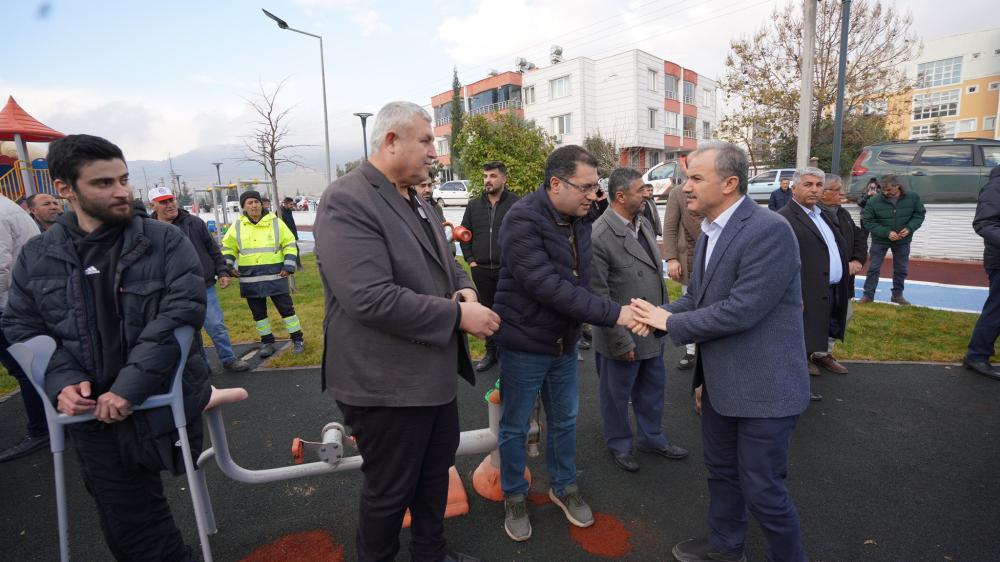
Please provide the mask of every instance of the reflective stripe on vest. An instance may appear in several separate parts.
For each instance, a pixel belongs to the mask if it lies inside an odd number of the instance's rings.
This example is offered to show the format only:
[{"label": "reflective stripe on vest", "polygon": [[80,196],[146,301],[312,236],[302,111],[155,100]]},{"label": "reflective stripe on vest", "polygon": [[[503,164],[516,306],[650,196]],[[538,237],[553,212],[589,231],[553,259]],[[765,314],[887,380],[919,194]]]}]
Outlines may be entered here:
[{"label": "reflective stripe on vest", "polygon": [[255,283],[261,282],[279,280],[284,278],[280,275],[275,274],[273,275],[263,275],[248,277],[240,277],[238,281],[242,284]]},{"label": "reflective stripe on vest", "polygon": [[276,215],[272,220],[273,230],[273,237],[274,245],[270,248],[263,247],[244,250],[241,239],[241,226],[242,220],[235,221],[235,234],[237,247],[240,254],[267,253],[275,253],[279,250],[280,232],[280,226],[277,221],[280,220]]}]

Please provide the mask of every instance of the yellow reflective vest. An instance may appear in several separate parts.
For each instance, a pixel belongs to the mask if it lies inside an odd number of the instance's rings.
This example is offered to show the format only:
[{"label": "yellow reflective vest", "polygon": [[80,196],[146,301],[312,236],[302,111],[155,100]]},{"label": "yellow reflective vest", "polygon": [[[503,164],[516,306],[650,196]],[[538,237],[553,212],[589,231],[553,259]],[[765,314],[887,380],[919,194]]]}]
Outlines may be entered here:
[{"label": "yellow reflective vest", "polygon": [[274,213],[267,212],[255,224],[244,213],[229,229],[222,240],[222,254],[229,267],[238,269],[241,296],[245,298],[257,298],[289,293],[288,279],[280,276],[282,270],[294,274],[298,252],[294,236],[288,227]]}]

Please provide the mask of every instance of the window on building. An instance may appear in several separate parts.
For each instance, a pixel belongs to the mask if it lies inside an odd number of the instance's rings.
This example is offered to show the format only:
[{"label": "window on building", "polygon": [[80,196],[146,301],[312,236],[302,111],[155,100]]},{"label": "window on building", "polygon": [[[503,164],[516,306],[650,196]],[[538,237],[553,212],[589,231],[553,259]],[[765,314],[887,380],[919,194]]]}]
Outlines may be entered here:
[{"label": "window on building", "polygon": [[522,92],[523,98],[523,104],[527,105],[535,103],[535,89],[534,84],[523,88]]},{"label": "window on building", "polygon": [[887,111],[887,100],[878,100],[880,101],[866,102],[862,103],[862,115],[868,116],[869,115],[885,115]]},{"label": "window on building", "polygon": [[961,79],[961,74],[962,56],[953,58],[918,64],[917,81],[916,88],[923,88],[960,83]]},{"label": "window on building", "polygon": [[552,135],[560,135],[572,133],[571,114],[565,114],[553,117],[552,118]]},{"label": "window on building", "polygon": [[684,137],[693,139],[697,138],[697,118],[690,116],[683,116],[683,133]]},{"label": "window on building", "polygon": [[696,86],[693,82],[685,81],[683,83],[683,102],[687,104],[695,104],[695,94]]},{"label": "window on building", "polygon": [[[927,124],[923,125],[918,125],[911,127],[910,140],[929,139],[934,135],[934,128],[935,124]],[[954,138],[956,122],[949,122],[939,124],[940,137],[945,138]]]},{"label": "window on building", "polygon": [[631,149],[630,152],[630,166],[635,169],[640,169],[640,153],[639,149]]},{"label": "window on building", "polygon": [[444,138],[437,141],[437,149],[438,155],[446,155],[450,154],[450,149],[449,142],[448,138]]},{"label": "window on building", "polygon": [[678,93],[679,81],[678,77],[670,75],[665,75],[664,84],[665,82],[665,98],[678,100]]},{"label": "window on building", "polygon": [[960,90],[955,89],[946,91],[924,94],[920,94],[913,96],[913,120],[927,119],[948,116],[957,115]]},{"label": "window on building", "polygon": [[656,129],[658,126],[657,120],[658,112],[655,108],[648,108],[648,129]]},{"label": "window on building", "polygon": [[925,148],[920,157],[920,165],[929,166],[955,166],[972,167],[972,149],[971,145],[965,144],[954,144],[956,145],[936,146],[929,146]]},{"label": "window on building", "polygon": [[564,76],[550,81],[550,99],[555,99],[568,96],[570,95],[570,76]]},{"label": "window on building", "polygon": [[976,119],[966,119],[958,122],[956,131],[959,133],[973,132],[976,131]]},{"label": "window on building", "polygon": [[660,160],[660,151],[656,150],[648,152],[647,164],[649,168],[651,168],[659,164]]},{"label": "window on building", "polygon": [[712,107],[714,100],[714,91],[710,90],[703,90],[702,102],[702,106],[707,107]]},{"label": "window on building", "polygon": [[434,112],[435,126],[442,126],[451,122],[451,103],[449,102],[434,108]]},{"label": "window on building", "polygon": [[1000,82],[992,82],[988,84],[988,91],[993,91],[1000,90]]},{"label": "window on building", "polygon": [[666,129],[665,133],[668,135],[680,136],[679,125],[679,114],[671,112],[665,112],[665,125]]},{"label": "window on building", "polygon": [[974,85],[967,87],[967,91],[966,89],[967,94],[973,94],[978,93],[979,89],[978,85]]},{"label": "window on building", "polygon": [[657,90],[658,76],[658,72],[652,69],[648,69],[648,89],[655,92]]},{"label": "window on building", "polygon": [[711,139],[711,123],[708,121],[702,121],[702,139]]},{"label": "window on building", "polygon": [[983,118],[983,131],[995,131],[996,127],[996,116],[989,116]]}]

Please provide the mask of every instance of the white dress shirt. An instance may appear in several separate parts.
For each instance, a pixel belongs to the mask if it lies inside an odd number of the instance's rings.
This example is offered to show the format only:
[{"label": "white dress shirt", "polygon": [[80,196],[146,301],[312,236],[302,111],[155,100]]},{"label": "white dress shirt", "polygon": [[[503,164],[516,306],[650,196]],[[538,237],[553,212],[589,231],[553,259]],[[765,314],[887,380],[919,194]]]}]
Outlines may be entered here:
[{"label": "white dress shirt", "polygon": [[836,241],[835,235],[820,215],[821,211],[819,207],[815,206],[810,209],[796,202],[794,203],[798,204],[817,227],[827,247],[829,262],[829,284],[832,285],[838,284],[841,280],[843,275],[843,269],[840,258],[839,248]]},{"label": "white dress shirt", "polygon": [[713,221],[709,221],[706,217],[701,224],[701,230],[707,236],[707,241],[704,265],[706,271],[719,236],[736,210],[745,200],[746,196],[743,196]]}]

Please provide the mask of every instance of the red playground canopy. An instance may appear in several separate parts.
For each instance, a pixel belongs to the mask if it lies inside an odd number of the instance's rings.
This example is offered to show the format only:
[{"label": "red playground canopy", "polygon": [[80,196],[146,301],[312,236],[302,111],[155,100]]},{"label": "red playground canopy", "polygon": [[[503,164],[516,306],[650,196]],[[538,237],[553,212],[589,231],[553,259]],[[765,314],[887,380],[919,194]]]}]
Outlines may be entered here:
[{"label": "red playground canopy", "polygon": [[22,142],[50,142],[66,136],[64,134],[53,129],[38,121],[20,107],[11,95],[6,105],[0,112],[0,141],[10,141],[15,139],[14,134],[20,135]]}]

